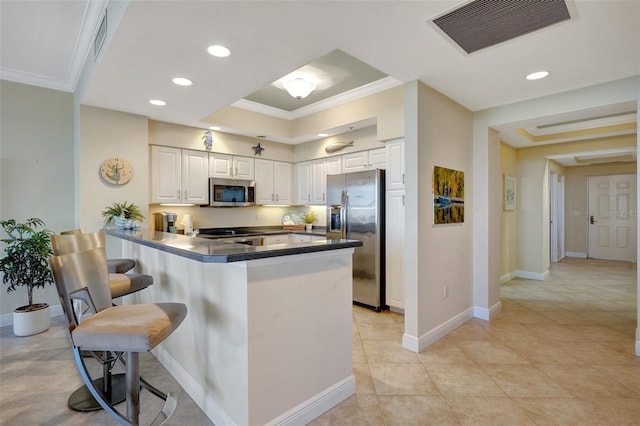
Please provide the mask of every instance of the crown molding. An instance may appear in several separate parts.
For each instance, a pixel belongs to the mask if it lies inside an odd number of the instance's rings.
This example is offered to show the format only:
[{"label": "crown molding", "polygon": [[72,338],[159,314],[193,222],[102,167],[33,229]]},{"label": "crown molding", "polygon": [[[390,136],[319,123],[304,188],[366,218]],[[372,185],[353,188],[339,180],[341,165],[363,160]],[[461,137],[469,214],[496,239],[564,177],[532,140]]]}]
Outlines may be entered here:
[{"label": "crown molding", "polygon": [[386,77],[368,84],[345,92],[297,109],[291,112],[277,108],[244,99],[234,102],[232,106],[255,112],[264,114],[279,118],[290,120],[294,120],[315,113],[383,91],[404,84],[392,77]]}]

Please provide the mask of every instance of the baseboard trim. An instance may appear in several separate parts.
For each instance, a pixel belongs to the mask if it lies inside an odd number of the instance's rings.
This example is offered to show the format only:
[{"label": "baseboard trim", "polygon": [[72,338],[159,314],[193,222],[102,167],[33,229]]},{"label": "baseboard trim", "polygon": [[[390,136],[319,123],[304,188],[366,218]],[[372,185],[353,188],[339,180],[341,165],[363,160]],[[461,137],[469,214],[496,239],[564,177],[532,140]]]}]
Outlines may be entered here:
[{"label": "baseboard trim", "polygon": [[403,348],[418,353],[425,349],[463,324],[474,317],[474,308],[469,308],[417,338],[405,333],[403,336]]},{"label": "baseboard trim", "polygon": [[291,425],[297,425],[306,424],[337,405],[351,396],[355,394],[356,388],[355,376],[351,375],[320,393],[298,405],[286,413],[265,424],[270,426]]},{"label": "baseboard trim", "polygon": [[521,270],[517,270],[515,271],[516,277],[535,280],[544,281],[549,276],[549,272],[548,270],[542,273],[527,271]]},{"label": "baseboard trim", "polygon": [[566,257],[585,258],[587,258],[587,253],[579,252],[572,252],[568,251],[565,253]]},{"label": "baseboard trim", "polygon": [[[337,405],[351,396],[355,394],[356,388],[355,376],[351,375],[305,401],[278,417],[265,424],[272,426],[306,424]],[[213,423],[230,426],[238,425],[215,401],[173,358],[166,350],[160,346],[155,348],[152,352],[160,362],[170,373]]]},{"label": "baseboard trim", "polygon": [[[0,315],[0,327],[9,326],[13,326],[13,313],[4,314]],[[59,305],[54,305],[50,306],[50,317],[52,318],[63,315],[62,307],[58,304]]]},{"label": "baseboard trim", "polygon": [[479,307],[474,307],[474,317],[477,318],[489,321],[490,320],[501,312],[502,308],[501,300],[488,309]]},{"label": "baseboard trim", "polygon": [[516,272],[514,271],[512,271],[505,274],[500,277],[500,284],[502,285],[516,277]]}]

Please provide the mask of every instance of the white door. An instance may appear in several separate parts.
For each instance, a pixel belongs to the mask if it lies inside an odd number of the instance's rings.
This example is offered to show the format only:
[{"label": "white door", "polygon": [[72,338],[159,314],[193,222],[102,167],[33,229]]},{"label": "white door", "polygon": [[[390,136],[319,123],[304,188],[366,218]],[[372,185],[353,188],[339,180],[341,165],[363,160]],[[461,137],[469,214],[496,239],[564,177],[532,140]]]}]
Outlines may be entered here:
[{"label": "white door", "polygon": [[296,203],[303,204],[308,204],[311,200],[312,175],[311,162],[306,161],[302,162],[296,163],[295,168],[295,190],[295,197]]},{"label": "white door", "polygon": [[624,175],[594,176],[588,178],[589,202],[589,240],[588,257],[595,258],[616,260],[635,261],[637,257],[636,245],[637,237],[636,214],[636,174],[626,174]]},{"label": "white door", "polygon": [[404,256],[405,230],[404,217],[405,209],[404,200],[405,194],[404,190],[394,190],[390,191],[386,191],[386,219],[385,223],[386,231],[386,302],[389,306],[402,309],[404,308]]},{"label": "white door", "polygon": [[374,149],[369,151],[369,169],[386,169],[386,148],[380,148]]},{"label": "white door", "polygon": [[255,173],[254,158],[246,157],[233,157],[234,173],[234,177],[238,179],[255,180]]},{"label": "white door", "polygon": [[276,204],[283,205],[287,205],[292,203],[292,167],[291,163],[274,161],[273,166],[273,173],[274,179],[273,184]]},{"label": "white door", "polygon": [[160,146],[151,146],[151,203],[177,203],[181,201],[181,170],[182,162],[180,149]]},{"label": "white door", "polygon": [[183,194],[182,201],[197,204],[207,204],[209,196],[208,191],[209,155],[207,152],[188,150],[182,150],[182,190]]},{"label": "white door", "polygon": [[233,157],[230,155],[215,153],[209,153],[209,177],[218,178],[232,178],[233,164]]},{"label": "white door", "polygon": [[255,166],[256,198],[256,204],[273,204],[275,199],[274,188],[273,161],[271,160],[255,159]]}]

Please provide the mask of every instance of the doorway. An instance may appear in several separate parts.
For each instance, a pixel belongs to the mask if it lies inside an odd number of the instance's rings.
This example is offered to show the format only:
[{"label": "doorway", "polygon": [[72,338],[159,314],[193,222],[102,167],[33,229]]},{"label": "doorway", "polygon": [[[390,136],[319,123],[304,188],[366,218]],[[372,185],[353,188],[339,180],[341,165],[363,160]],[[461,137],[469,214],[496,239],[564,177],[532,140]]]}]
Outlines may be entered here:
[{"label": "doorway", "polygon": [[560,175],[556,171],[551,171],[549,180],[550,200],[550,236],[549,240],[550,248],[550,262],[558,262],[565,257],[565,225],[564,221],[565,213],[565,177]]},{"label": "doorway", "polygon": [[602,259],[630,261],[635,261],[637,252],[636,243],[637,236],[636,232],[637,226],[636,174],[625,174],[621,175],[588,176],[588,257]]}]

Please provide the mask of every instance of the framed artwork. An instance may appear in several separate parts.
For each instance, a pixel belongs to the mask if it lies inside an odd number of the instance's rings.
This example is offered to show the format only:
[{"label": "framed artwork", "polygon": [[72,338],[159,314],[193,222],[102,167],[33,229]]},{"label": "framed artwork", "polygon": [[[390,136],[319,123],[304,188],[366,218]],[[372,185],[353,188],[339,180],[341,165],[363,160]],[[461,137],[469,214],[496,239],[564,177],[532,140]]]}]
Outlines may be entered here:
[{"label": "framed artwork", "polygon": [[437,166],[434,166],[433,173],[434,214],[434,224],[452,224],[464,222],[464,172]]},{"label": "framed artwork", "polygon": [[516,178],[508,175],[504,175],[504,210],[515,210],[516,202]]}]

